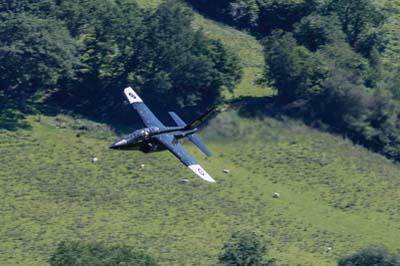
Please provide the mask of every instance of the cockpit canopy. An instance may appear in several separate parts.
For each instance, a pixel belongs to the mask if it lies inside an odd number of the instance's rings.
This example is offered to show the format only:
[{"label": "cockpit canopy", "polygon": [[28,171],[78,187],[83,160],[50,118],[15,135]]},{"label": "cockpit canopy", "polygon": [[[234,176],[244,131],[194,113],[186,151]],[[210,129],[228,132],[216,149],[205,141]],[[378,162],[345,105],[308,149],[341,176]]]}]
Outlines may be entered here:
[{"label": "cockpit canopy", "polygon": [[129,139],[132,140],[137,141],[141,141],[149,139],[151,137],[152,133],[155,133],[160,131],[159,128],[143,128],[135,131],[129,135]]},{"label": "cockpit canopy", "polygon": [[145,128],[140,131],[141,136],[145,137],[143,138],[148,138],[150,135],[150,130],[149,128]]},{"label": "cockpit canopy", "polygon": [[150,135],[150,129],[148,128],[144,128],[142,129],[137,130],[133,132],[129,135],[129,137],[130,139],[141,140],[147,139]]}]

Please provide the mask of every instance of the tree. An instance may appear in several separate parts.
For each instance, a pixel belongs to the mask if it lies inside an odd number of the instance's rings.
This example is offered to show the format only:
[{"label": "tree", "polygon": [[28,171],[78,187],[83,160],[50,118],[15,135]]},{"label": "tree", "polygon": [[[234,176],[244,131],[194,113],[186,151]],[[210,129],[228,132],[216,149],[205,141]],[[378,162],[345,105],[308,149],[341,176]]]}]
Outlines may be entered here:
[{"label": "tree", "polygon": [[288,31],[292,29],[293,25],[303,17],[309,14],[315,10],[319,4],[319,1],[311,0],[292,0],[288,1],[278,0],[270,1],[262,0],[221,0],[217,1],[213,0],[185,0],[190,4],[203,12],[207,15],[242,28],[252,29],[255,33],[260,33],[265,36],[275,30],[280,29]]},{"label": "tree", "polygon": [[267,254],[267,246],[261,243],[256,234],[253,232],[242,231],[244,232],[237,232],[232,235],[230,240],[225,244],[219,257],[219,265],[224,266],[270,266],[275,265],[275,260],[273,259],[266,261],[262,258]]},{"label": "tree", "polygon": [[[167,105],[171,108],[178,107],[199,106],[208,107],[220,99],[220,93],[223,88],[231,89],[240,77],[241,71],[237,58],[218,41],[211,40],[205,36],[201,30],[193,30],[191,24],[193,17],[192,11],[176,1],[165,1],[154,11],[145,11],[129,0],[83,0],[60,0],[60,17],[68,18],[66,24],[79,45],[80,63],[75,80],[66,82],[67,86],[53,98],[62,99],[63,104],[76,109],[79,105],[79,111],[90,114],[97,113],[106,114],[102,118],[111,118],[115,121],[122,122],[120,114],[125,107],[120,104],[122,100],[121,88],[130,85],[135,87],[147,101],[162,110]],[[65,99],[71,99],[70,103]]]},{"label": "tree", "polygon": [[388,253],[384,248],[376,247],[371,248],[367,248],[360,251],[352,255],[341,258],[338,262],[338,266],[400,266],[400,259]]},{"label": "tree", "polygon": [[136,251],[127,246],[106,246],[99,243],[66,242],[62,242],[57,245],[56,251],[50,256],[49,262],[51,266],[123,266],[155,266],[156,264],[154,259],[145,253]]},{"label": "tree", "polygon": [[314,13],[310,15],[302,18],[300,22],[295,25],[294,36],[301,45],[303,45],[309,49],[314,52],[320,48],[324,45],[331,44],[337,42],[345,42],[345,35],[342,30],[340,22],[337,16],[333,15],[324,16]]},{"label": "tree", "polygon": [[371,90],[365,86],[369,71],[368,61],[358,54],[354,52],[348,44],[344,42],[342,43],[339,42],[323,46],[318,52],[327,69],[326,75],[323,82],[321,93],[312,102],[311,107],[316,117],[331,125],[335,129],[342,132],[351,130],[359,135],[368,125],[367,119],[370,110],[368,103],[371,97],[370,94]]},{"label": "tree", "polygon": [[355,84],[360,84],[365,85],[373,83],[370,76],[371,72],[371,68],[368,60],[359,54],[355,52],[346,42],[336,42],[334,43],[325,45],[318,50],[318,54],[320,54],[323,61],[327,62],[329,66],[329,71],[333,71],[336,69],[342,69],[349,73],[349,76],[351,76],[351,82]]},{"label": "tree", "polygon": [[54,18],[57,12],[57,8],[56,4],[54,0],[39,0],[41,1],[33,0],[4,0],[0,2],[0,21],[4,21],[10,17],[12,17],[18,14],[27,14],[44,19],[49,18]]},{"label": "tree", "polygon": [[54,19],[43,19],[27,14],[22,13],[14,16],[10,16],[7,20],[0,24],[0,60],[2,63],[0,66],[0,77],[2,89],[8,97],[19,96],[21,100],[21,107],[24,111],[25,107],[26,98],[41,89],[50,88],[56,84],[63,77],[71,77],[74,73],[74,68],[78,61],[76,55],[76,44],[73,38],[69,34],[66,28],[58,21]]},{"label": "tree", "polygon": [[291,0],[287,1],[281,0],[275,0],[273,1],[257,1],[259,4],[259,13],[258,18],[257,25],[254,29],[259,32],[265,35],[268,35],[274,31],[280,29],[286,31],[292,31],[295,24],[300,21],[303,17],[308,15],[315,11],[318,5],[318,1],[312,0]]},{"label": "tree", "polygon": [[277,31],[267,38],[265,42],[266,62],[266,75],[273,80],[274,84],[278,91],[278,95],[281,101],[285,103],[300,99],[309,99],[321,93],[323,82],[327,71],[323,61],[318,54],[313,53],[303,46],[299,46],[291,33],[286,33],[281,31]]},{"label": "tree", "polygon": [[101,113],[105,116],[121,111],[121,89],[131,83],[138,67],[138,60],[142,35],[145,30],[142,23],[144,11],[131,1],[120,0],[116,1],[105,0],[61,0],[59,18],[65,20],[66,25],[79,46],[79,59],[80,63],[75,80],[66,80],[62,89],[53,98],[66,107],[73,108],[77,111],[85,113]]},{"label": "tree", "polygon": [[232,88],[241,76],[241,69],[235,56],[226,50],[220,42],[208,39],[201,30],[194,31],[191,26],[193,15],[191,11],[175,1],[164,1],[157,10],[146,19],[147,28],[143,46],[141,50],[141,64],[134,82],[140,89],[145,97],[161,108],[168,104],[170,107],[174,105],[178,107],[202,106],[207,107],[213,104],[220,99],[220,93],[223,87]]},{"label": "tree", "polygon": [[258,2],[255,0],[235,0],[230,3],[228,8],[226,9],[229,10],[229,14],[233,19],[235,21],[244,27],[252,27],[257,25],[259,13],[260,11]]},{"label": "tree", "polygon": [[[375,6],[374,2],[371,0],[338,0],[332,1],[328,4],[328,10],[337,14],[341,22],[343,30],[347,37],[348,43],[359,52],[366,54],[370,53],[364,49],[372,49],[375,44],[374,40],[377,40],[374,30],[377,27],[384,21],[384,17]],[[369,45],[365,43],[369,41]]]},{"label": "tree", "polygon": [[357,78],[354,73],[344,68],[335,68],[330,69],[329,73],[324,81],[323,89],[320,95],[312,100],[311,108],[314,116],[329,124],[337,131],[341,132],[350,131],[357,132],[357,138],[362,138],[359,135],[367,126],[366,120],[369,113],[369,109],[367,104],[369,97],[364,86],[356,81]]}]

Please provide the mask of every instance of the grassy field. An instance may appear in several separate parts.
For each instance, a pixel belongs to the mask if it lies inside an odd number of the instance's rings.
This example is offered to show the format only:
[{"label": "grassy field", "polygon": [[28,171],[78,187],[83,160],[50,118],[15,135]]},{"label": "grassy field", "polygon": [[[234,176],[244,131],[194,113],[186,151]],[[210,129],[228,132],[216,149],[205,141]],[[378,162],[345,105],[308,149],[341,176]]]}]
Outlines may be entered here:
[{"label": "grassy field", "polygon": [[[161,265],[215,265],[224,241],[236,230],[252,229],[270,243],[271,255],[278,258],[278,265],[334,265],[338,257],[368,245],[382,244],[395,251],[400,240],[398,175],[399,167],[380,156],[373,154],[342,139],[310,129],[290,119],[284,122],[269,118],[257,121],[239,118],[234,111],[218,115],[203,132],[202,137],[215,155],[207,160],[193,145],[185,143],[187,148],[218,182],[214,185],[202,182],[168,153],[144,154],[137,152],[112,151],[106,147],[116,138],[107,127],[90,122],[86,132],[73,124],[83,123],[67,117],[43,117],[40,123],[29,117],[30,130],[0,131],[0,182],[1,208],[0,231],[0,265],[44,265],[58,242],[64,240],[99,241],[109,244],[125,243],[143,249],[157,258]],[[273,192],[281,193],[281,199],[272,199]],[[183,178],[191,180],[186,185],[179,182]],[[90,162],[94,156],[100,158],[97,163]],[[230,170],[229,174],[222,173],[225,168]],[[327,247],[333,247],[332,252],[327,252]]]}]

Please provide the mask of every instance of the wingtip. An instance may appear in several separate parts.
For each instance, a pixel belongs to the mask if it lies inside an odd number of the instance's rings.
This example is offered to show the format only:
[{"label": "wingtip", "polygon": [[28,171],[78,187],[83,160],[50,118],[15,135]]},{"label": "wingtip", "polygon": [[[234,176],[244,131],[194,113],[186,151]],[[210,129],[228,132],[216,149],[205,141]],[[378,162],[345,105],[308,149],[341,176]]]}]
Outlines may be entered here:
[{"label": "wingtip", "polygon": [[188,166],[194,173],[204,180],[211,183],[215,183],[216,182],[202,167],[198,164],[193,164]]},{"label": "wingtip", "polygon": [[124,89],[124,93],[125,95],[128,99],[129,103],[134,103],[143,102],[141,98],[139,96],[132,88],[133,87],[128,87]]}]

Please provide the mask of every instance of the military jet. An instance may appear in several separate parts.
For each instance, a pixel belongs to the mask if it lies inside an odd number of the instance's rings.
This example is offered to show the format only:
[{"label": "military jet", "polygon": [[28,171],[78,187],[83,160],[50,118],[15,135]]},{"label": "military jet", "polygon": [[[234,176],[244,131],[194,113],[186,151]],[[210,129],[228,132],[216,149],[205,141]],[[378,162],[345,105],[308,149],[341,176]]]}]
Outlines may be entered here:
[{"label": "military jet", "polygon": [[213,108],[205,113],[189,124],[186,124],[175,112],[168,112],[177,125],[172,127],[165,126],[150,110],[143,102],[136,92],[130,86],[123,91],[132,107],[136,110],[143,121],[146,127],[135,131],[123,138],[117,141],[110,146],[111,149],[134,150],[139,150],[146,153],[160,151],[168,149],[171,152],[184,164],[197,175],[204,180],[208,182],[216,182],[196,161],[183,147],[177,140],[186,136],[203,152],[208,156],[211,156],[211,152],[207,148],[195,134],[199,125],[216,109]]}]

